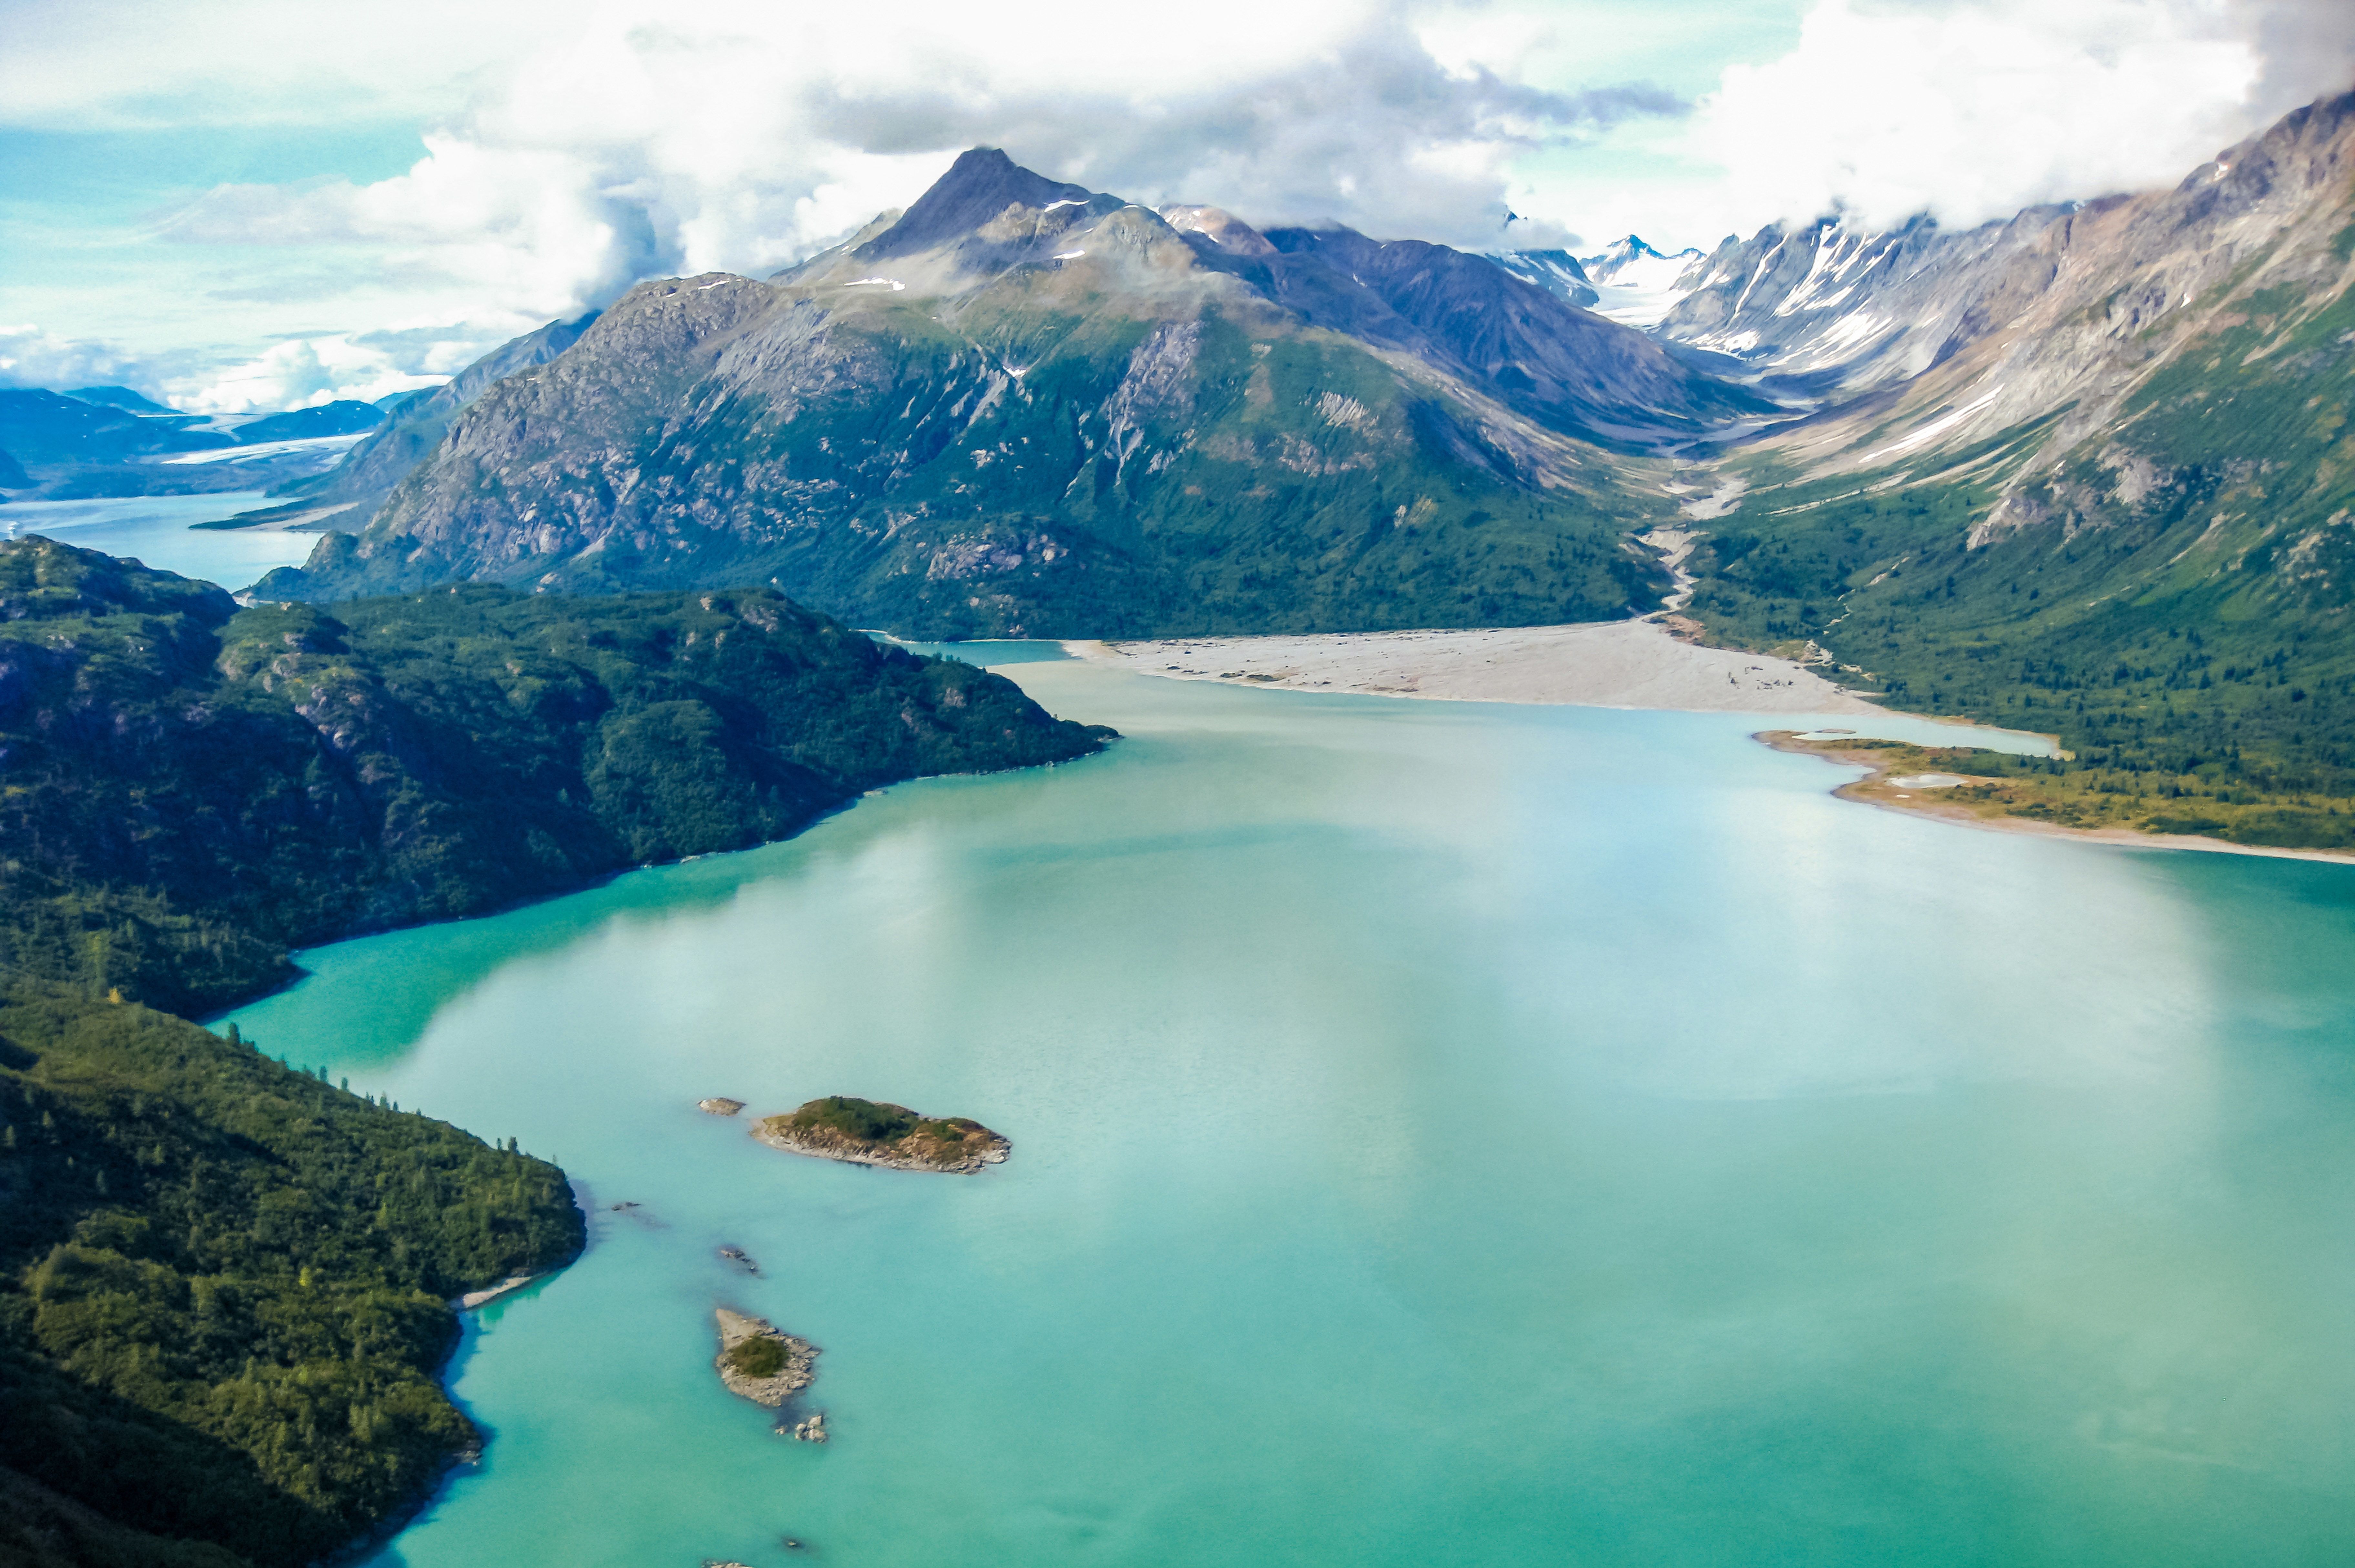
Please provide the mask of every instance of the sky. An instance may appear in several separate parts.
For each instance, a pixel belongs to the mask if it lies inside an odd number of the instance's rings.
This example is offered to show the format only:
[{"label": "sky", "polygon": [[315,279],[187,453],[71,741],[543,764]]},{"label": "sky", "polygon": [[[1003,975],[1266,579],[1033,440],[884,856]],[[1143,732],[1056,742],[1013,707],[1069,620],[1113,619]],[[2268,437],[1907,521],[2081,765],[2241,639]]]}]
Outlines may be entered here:
[{"label": "sky", "polygon": [[773,0],[0,0],[0,385],[123,384],[198,412],[275,409],[432,385],[517,333],[605,303],[639,279],[719,270],[764,276],[916,196],[967,145],[997,145],[1040,172],[1145,202],[1209,201],[1257,224],[1328,221],[1477,249],[1600,245],[1633,231],[1668,250],[1834,212],[1875,227],[1926,212],[1950,226],[2001,219],[2027,205],[2166,185],[2300,103],[2355,86],[2355,0],[1188,0],[1183,7],[1108,7],[1097,0],[897,0],[888,7]]}]

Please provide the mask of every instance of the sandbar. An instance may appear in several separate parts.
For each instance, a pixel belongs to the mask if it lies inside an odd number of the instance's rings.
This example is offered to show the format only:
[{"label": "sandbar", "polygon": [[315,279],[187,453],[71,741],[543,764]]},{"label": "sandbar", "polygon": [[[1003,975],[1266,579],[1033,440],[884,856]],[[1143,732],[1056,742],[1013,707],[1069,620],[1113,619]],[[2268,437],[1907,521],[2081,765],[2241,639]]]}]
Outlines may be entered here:
[{"label": "sandbar", "polygon": [[1460,701],[1587,705],[1611,708],[1785,714],[1860,714],[1884,711],[1806,665],[1765,655],[1707,647],[1680,640],[1657,620],[1633,620],[1539,627],[1070,642],[1064,646],[1077,657],[1163,677],[1299,690]]},{"label": "sandbar", "polygon": [[457,1310],[472,1310],[538,1279],[540,1276],[533,1274],[519,1274],[508,1277],[490,1287],[462,1295],[453,1304]]}]

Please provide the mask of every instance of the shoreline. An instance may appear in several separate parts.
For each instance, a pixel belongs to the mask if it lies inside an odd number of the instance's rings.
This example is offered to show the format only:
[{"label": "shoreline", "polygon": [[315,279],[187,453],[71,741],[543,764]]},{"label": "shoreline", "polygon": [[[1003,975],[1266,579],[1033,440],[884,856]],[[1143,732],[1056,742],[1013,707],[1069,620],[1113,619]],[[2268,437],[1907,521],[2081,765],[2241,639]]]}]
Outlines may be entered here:
[{"label": "shoreline", "polygon": [[2026,835],[2134,849],[2203,852],[2355,866],[2355,853],[2236,843],[2202,835],[2154,833],[2126,827],[2079,828],[1998,811],[1980,813],[1929,797],[1891,796],[1875,791],[1894,772],[1896,764],[1864,751],[1838,749],[1823,743],[1802,743],[1789,731],[1760,731],[1752,739],[1785,754],[1812,756],[1835,766],[1866,768],[1869,773],[1829,791],[1836,799],[1900,814],[1994,832]]},{"label": "shoreline", "polygon": [[[1158,678],[1302,692],[1650,711],[1900,716],[1795,662],[1704,646],[1682,639],[1657,618],[1546,627],[1117,641],[1068,640],[1061,645],[1074,658]],[[2243,844],[2202,835],[2149,832],[2127,826],[2074,827],[2001,811],[1977,811],[1928,796],[1892,796],[1881,788],[1894,766],[1885,758],[1822,742],[1800,743],[1793,731],[1761,730],[1752,737],[1774,748],[1868,769],[1867,775],[1830,791],[1840,800],[1974,829],[2130,848],[2211,853],[2355,865],[2355,852]],[[1904,715],[1926,723],[1984,729],[1971,720],[1948,715]]]},{"label": "shoreline", "polygon": [[1685,641],[1654,618],[1552,626],[1120,641],[1071,640],[1061,644],[1073,657],[1157,677],[1292,690],[1456,701],[1592,706],[1632,710],[1840,715],[1886,713],[1886,709],[1794,661]]}]

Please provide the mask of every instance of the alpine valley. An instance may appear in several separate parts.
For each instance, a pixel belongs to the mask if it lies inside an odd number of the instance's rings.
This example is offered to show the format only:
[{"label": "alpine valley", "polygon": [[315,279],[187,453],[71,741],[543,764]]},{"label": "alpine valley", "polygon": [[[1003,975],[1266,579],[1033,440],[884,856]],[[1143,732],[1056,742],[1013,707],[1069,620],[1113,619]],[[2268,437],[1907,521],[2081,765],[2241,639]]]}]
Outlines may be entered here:
[{"label": "alpine valley", "polygon": [[[1255,226],[1191,203],[1144,207],[974,147],[905,207],[770,277],[640,280],[485,356],[445,384],[377,402],[198,417],[116,386],[0,390],[0,1568],[324,1562],[380,1544],[485,1433],[444,1383],[465,1305],[569,1266],[585,1247],[729,1262],[727,1289],[805,1291],[847,1333],[839,1442],[793,1451],[868,1489],[840,1506],[839,1540],[938,1506],[897,1549],[931,1562],[1007,1502],[987,1555],[1053,1562],[1039,1541],[1094,1542],[1106,1561],[1426,1561],[1502,1520],[1492,1555],[1529,1560],[1564,1538],[1563,1475],[1591,1488],[1598,1562],[1717,1561],[1726,1520],[1792,1510],[1764,1558],[1963,1562],[1921,1543],[1977,1498],[2030,1497],[2057,1515],[2127,1475],[2085,1529],[2109,1543],[2014,1552],[2025,1506],[1967,1534],[1971,1561],[2337,1561],[2346,1542],[2335,1276],[2267,1293],[2339,1234],[2313,1213],[2343,1185],[2342,1074],[2290,1033],[2232,1062],[2208,1015],[2342,1019],[2345,933],[2316,915],[2296,942],[2245,914],[2285,870],[2340,920],[2344,869],[2222,857],[2204,947],[2158,876],[2080,883],[2090,906],[2128,910],[2116,954],[2002,857],[2018,838],[1921,878],[1920,822],[1849,813],[1713,715],[1382,705],[1134,680],[1054,653],[1022,682],[892,641],[1193,639],[1657,622],[1611,630],[1796,661],[1915,715],[1965,718],[2057,740],[2051,756],[1849,737],[1886,804],[2232,845],[2355,851],[2355,94],[2328,99],[2246,140],[2165,190],[2088,195],[1966,231],[1834,217],[1676,251],[1631,235],[1589,255]],[[536,1406],[511,1449],[549,1528],[605,1529],[650,1469],[569,1464],[662,1373],[688,1273],[616,1266],[653,1328],[546,1351],[534,1393],[594,1392],[559,1418]],[[666,1141],[710,1136],[781,1062],[830,1075],[768,1104],[971,1109],[966,1182]],[[311,552],[236,592],[23,527],[54,503],[261,492],[200,526],[314,531]],[[510,1106],[687,1221],[582,1203],[566,1171],[402,1108],[392,1060],[443,1022],[474,1054],[428,1079],[487,1134]],[[2101,1205],[2147,1175],[2158,1222],[2214,1234],[2174,1275],[2125,1249],[2104,1276],[2128,1305],[2087,1318],[2021,1262],[2132,1227]],[[1925,918],[1920,885],[1987,893],[1918,1060],[1822,1028],[1827,1005],[1912,1008],[1958,937]],[[1051,1481],[887,1490],[889,1378],[955,1463],[1049,1464]],[[2134,1355],[2224,1345],[2202,1377],[2061,1383],[2018,1348],[2109,1375],[2116,1326],[2166,1287],[2179,1308]],[[469,1492],[437,1563],[557,1550]],[[1835,1420],[1789,1412],[1838,1384],[1872,1398],[1818,1491],[1785,1483]],[[1863,889],[1863,940],[1784,896],[1838,868],[1908,868]],[[2137,962],[2230,951],[2252,1001],[2147,985]],[[949,1342],[939,1317],[975,1308],[983,1350],[889,1375],[875,1345]],[[1740,803],[1701,811],[1660,779],[1724,742]],[[1682,1418],[1722,1475],[1692,1497],[1647,1446]],[[1103,1340],[1009,1351],[1050,1308],[1104,1308]],[[701,1450],[717,1531],[774,1500]],[[2251,1520],[2320,1544],[2313,1558],[2208,1552]],[[1354,1500],[1270,1536],[1249,1502],[1290,1491]],[[2167,1404],[2169,1388],[2253,1409],[2232,1444]],[[1229,1336],[1283,1324],[1280,1348],[1188,1382]],[[1243,1475],[1231,1492],[1161,1484],[1180,1459],[1213,1455]],[[2305,1339],[2205,1287],[2241,1266]],[[1700,1261],[1660,1311],[1628,1307],[1663,1255]],[[1989,1091],[2073,1076],[2031,1125]],[[1423,1508],[1412,1470],[1463,1469],[1455,1513]],[[1017,1414],[1008,1388],[1063,1390],[1081,1418]],[[1924,1163],[1971,1172],[1914,1228]],[[1861,1358],[1871,1332],[1922,1352],[1880,1383]],[[1022,778],[950,778],[1074,764],[1053,807]],[[285,991],[300,948],[375,933]],[[1293,1419],[1338,1389],[1379,1402],[1324,1425]],[[1135,1214],[1147,1267],[1093,1255]],[[685,1314],[694,1380],[710,1382],[706,1310]]]},{"label": "alpine valley", "polygon": [[973,150],[907,210],[766,281],[719,274],[639,285],[601,316],[522,339],[436,396],[430,426],[372,438],[312,489],[346,507],[303,570],[272,574],[264,596],[331,599],[466,578],[569,592],[762,582],[855,621],[922,636],[1134,636],[1534,624],[1655,611],[1669,584],[1654,548],[1694,531],[1685,635],[1806,659],[1896,706],[2058,734],[2063,747],[2027,809],[2069,825],[2150,825],[2286,845],[2345,844],[2355,771],[2347,404],[2355,370],[2355,97],[2306,107],[2161,192],[2100,196],[1955,233],[1924,217],[1885,234],[1828,220],[1668,256],[1632,236],[1595,255],[1465,252],[1330,228],[1254,228],[1215,207],[1140,207]]}]

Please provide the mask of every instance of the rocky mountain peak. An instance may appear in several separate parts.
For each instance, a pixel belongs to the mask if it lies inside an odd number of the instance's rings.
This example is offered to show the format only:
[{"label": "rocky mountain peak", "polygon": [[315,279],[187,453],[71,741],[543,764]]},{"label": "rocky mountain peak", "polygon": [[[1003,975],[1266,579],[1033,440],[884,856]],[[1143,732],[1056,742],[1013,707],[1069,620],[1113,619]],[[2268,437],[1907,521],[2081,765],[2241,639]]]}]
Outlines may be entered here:
[{"label": "rocky mountain peak", "polygon": [[1488,252],[1486,259],[1513,276],[1538,286],[1574,305],[1590,308],[1597,303],[1600,296],[1576,257],[1562,249]]},{"label": "rocky mountain peak", "polygon": [[849,253],[859,261],[873,261],[934,249],[971,236],[1014,207],[1044,209],[1066,204],[1083,207],[1098,199],[1095,194],[1078,185],[1052,181],[1015,163],[1002,149],[975,147],[959,155],[950,168],[891,227]]},{"label": "rocky mountain peak", "polygon": [[1675,253],[1663,253],[1636,234],[1630,234],[1593,255],[1578,259],[1592,282],[1652,285],[1663,273],[1670,277],[1689,264],[1701,259],[1701,252],[1692,248]]}]

